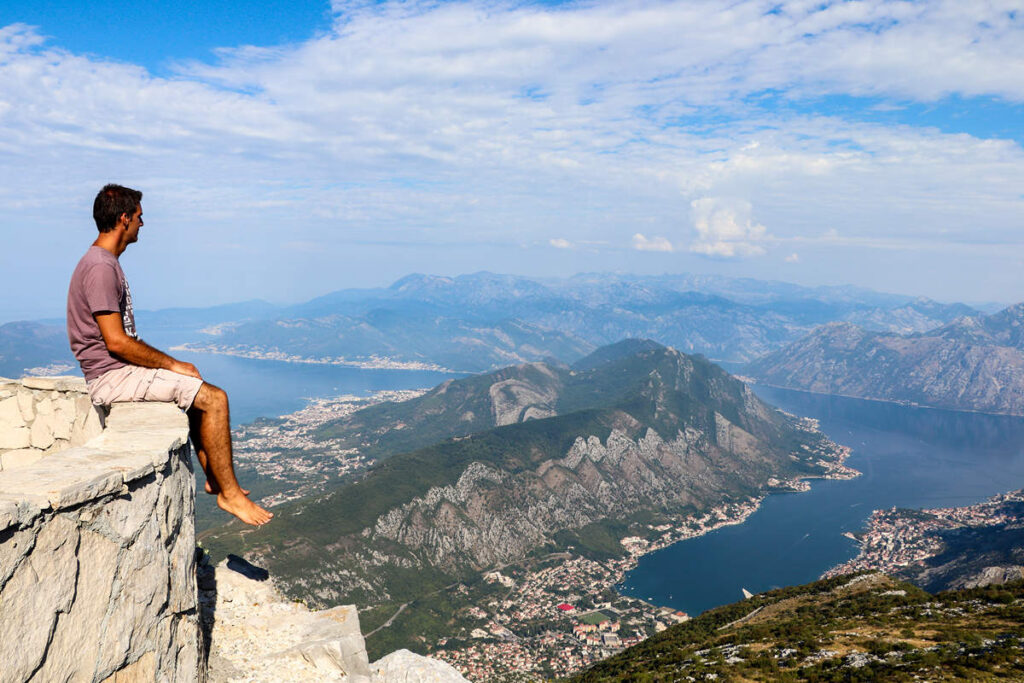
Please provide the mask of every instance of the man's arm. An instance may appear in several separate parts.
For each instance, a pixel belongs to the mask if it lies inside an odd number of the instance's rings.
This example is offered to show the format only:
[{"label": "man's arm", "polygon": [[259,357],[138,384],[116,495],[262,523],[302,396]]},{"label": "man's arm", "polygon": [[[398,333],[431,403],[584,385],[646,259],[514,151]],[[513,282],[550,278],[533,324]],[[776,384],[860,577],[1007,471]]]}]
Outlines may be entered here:
[{"label": "man's arm", "polygon": [[93,314],[104,340],[105,345],[110,353],[131,364],[145,367],[165,369],[202,379],[201,375],[193,364],[177,360],[140,340],[128,336],[124,331],[122,318],[119,312]]}]

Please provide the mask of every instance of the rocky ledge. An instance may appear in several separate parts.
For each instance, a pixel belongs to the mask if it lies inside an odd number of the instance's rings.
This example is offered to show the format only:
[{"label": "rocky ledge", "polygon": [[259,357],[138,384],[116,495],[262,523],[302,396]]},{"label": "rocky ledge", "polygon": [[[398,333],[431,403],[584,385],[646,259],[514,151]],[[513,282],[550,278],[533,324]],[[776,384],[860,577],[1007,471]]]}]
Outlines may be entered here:
[{"label": "rocky ledge", "polygon": [[[183,413],[171,404],[117,404],[106,419],[106,430],[84,444],[0,471],[0,682],[72,680],[80,681],[197,680],[202,676],[195,579],[194,482],[187,442],[187,422]],[[38,410],[48,400],[59,406],[51,413],[78,420],[58,407],[68,398],[60,388],[46,388],[44,397],[32,396],[35,422],[49,413]],[[6,396],[2,405],[25,405],[22,391],[28,382],[21,382],[15,396]]]},{"label": "rocky ledge", "polygon": [[450,664],[403,650],[395,651],[370,665],[355,606],[345,605],[319,611],[310,611],[303,604],[285,599],[266,571],[234,556],[213,567],[203,558],[198,568],[203,638],[209,644],[208,675],[209,683],[278,683],[308,681],[327,681],[353,683],[466,683],[466,679]]}]

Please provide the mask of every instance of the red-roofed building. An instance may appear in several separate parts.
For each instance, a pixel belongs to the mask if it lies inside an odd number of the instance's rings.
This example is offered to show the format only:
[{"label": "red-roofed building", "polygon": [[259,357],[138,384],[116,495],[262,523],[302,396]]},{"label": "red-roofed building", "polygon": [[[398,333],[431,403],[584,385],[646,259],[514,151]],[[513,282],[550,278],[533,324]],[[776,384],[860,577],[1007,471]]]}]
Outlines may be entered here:
[{"label": "red-roofed building", "polygon": [[575,610],[574,606],[567,603],[562,603],[556,606],[558,610],[565,612],[569,612]]}]

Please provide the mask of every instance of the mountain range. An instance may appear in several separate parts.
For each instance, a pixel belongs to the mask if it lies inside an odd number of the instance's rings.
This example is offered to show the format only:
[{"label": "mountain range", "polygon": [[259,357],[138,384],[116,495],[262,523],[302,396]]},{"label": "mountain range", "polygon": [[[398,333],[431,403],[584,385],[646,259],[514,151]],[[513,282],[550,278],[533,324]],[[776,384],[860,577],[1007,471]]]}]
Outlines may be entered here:
[{"label": "mountain range", "polygon": [[758,399],[747,386],[708,361],[649,342],[630,340],[597,352],[574,365],[532,363],[442,384],[416,400],[370,407],[322,427],[325,436],[380,460],[360,481],[280,507],[273,525],[253,535],[234,523],[206,535],[203,542],[213,553],[246,550],[247,555],[270,569],[289,595],[315,605],[401,603],[533,553],[567,549],[604,556],[624,554],[619,539],[647,528],[641,522],[705,511],[724,502],[750,500],[797,478],[826,475],[842,457],[842,450],[803,420],[779,412]]},{"label": "mountain range", "polygon": [[366,358],[373,354],[407,362],[429,362],[460,370],[478,371],[550,356],[572,361],[598,347],[629,337],[647,337],[687,352],[730,361],[746,361],[787,344],[823,322],[851,319],[880,330],[919,331],[976,311],[962,304],[945,304],[852,288],[804,288],[789,284],[703,276],[671,276],[649,277],[602,274],[543,281],[484,272],[451,278],[412,274],[383,289],[339,291],[278,312],[276,317],[217,327],[205,343],[239,352],[273,350],[301,357]]},{"label": "mountain range", "polygon": [[903,335],[870,331],[849,323],[833,323],[821,327],[802,339],[748,365],[744,372],[762,382],[783,387],[863,398],[889,400],[952,409],[1024,415],[1024,304],[1019,304],[990,315],[965,316],[925,332]]},{"label": "mountain range", "polygon": [[[391,363],[477,372],[554,357],[573,362],[598,347],[629,337],[648,337],[688,353],[699,353],[720,361],[745,362],[790,344],[823,323],[848,320],[872,330],[905,334],[923,331],[978,311],[962,304],[948,304],[850,287],[804,287],[788,283],[701,275],[645,276],[603,273],[539,279],[483,272],[452,277],[413,274],[387,287],[341,290],[298,304],[284,306],[255,300],[211,307],[136,311],[140,333],[198,350],[239,355],[379,365]],[[18,375],[25,368],[70,360],[65,344],[35,346],[22,330],[1,326],[0,331],[0,367],[5,374]],[[62,319],[17,324],[42,326],[59,343],[53,328],[63,328]]]}]

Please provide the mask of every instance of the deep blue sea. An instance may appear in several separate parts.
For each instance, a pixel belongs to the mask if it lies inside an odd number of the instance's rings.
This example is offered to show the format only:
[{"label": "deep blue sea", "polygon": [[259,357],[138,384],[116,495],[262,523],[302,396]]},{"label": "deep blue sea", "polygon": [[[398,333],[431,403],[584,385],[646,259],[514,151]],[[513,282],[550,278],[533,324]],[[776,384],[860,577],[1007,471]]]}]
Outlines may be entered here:
[{"label": "deep blue sea", "polygon": [[857,555],[857,546],[841,533],[860,530],[873,510],[896,506],[917,508],[967,505],[984,500],[991,495],[1024,487],[1024,419],[922,408],[759,387],[754,388],[763,399],[791,413],[818,418],[821,428],[831,439],[854,449],[847,463],[864,474],[848,481],[812,480],[810,492],[773,495],[743,524],[727,527],[644,556],[619,588],[622,593],[695,614],[741,599],[743,587],[754,593],[815,580],[826,570]]}]

